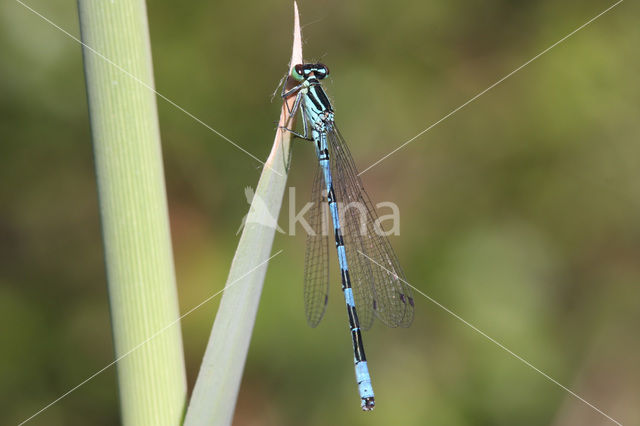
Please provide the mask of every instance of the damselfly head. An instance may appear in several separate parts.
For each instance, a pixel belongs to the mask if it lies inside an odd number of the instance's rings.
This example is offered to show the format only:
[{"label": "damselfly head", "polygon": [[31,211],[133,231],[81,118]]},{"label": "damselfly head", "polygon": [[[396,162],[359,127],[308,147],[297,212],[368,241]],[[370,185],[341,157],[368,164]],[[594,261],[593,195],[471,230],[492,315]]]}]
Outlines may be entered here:
[{"label": "damselfly head", "polygon": [[316,64],[298,64],[293,67],[291,75],[296,80],[301,82],[306,80],[313,75],[319,80],[324,79],[329,73],[328,67],[323,64],[318,63]]}]

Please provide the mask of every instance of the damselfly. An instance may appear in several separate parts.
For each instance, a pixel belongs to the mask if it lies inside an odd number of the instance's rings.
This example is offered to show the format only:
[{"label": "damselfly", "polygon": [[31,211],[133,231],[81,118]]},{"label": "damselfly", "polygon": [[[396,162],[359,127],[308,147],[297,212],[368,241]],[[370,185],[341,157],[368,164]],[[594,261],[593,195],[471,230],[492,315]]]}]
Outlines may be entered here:
[{"label": "damselfly", "polygon": [[348,147],[335,125],[333,108],[320,83],[330,72],[324,64],[297,64],[290,73],[296,85],[288,91],[283,87],[282,98],[296,97],[290,112],[290,119],[300,110],[303,124],[303,134],[297,133],[292,129],[285,129],[302,138],[314,142],[319,164],[313,185],[312,200],[314,207],[311,220],[314,233],[308,236],[305,263],[304,295],[306,316],[311,327],[317,326],[325,312],[329,291],[328,238],[322,231],[323,189],[326,190],[328,205],[331,213],[342,282],[342,289],[346,304],[354,352],[355,373],[363,410],[368,411],[374,408],[374,395],[362,340],[361,331],[370,328],[375,316],[389,327],[408,327],[413,320],[414,302],[411,289],[407,284],[395,253],[383,232],[372,204],[364,189]]}]

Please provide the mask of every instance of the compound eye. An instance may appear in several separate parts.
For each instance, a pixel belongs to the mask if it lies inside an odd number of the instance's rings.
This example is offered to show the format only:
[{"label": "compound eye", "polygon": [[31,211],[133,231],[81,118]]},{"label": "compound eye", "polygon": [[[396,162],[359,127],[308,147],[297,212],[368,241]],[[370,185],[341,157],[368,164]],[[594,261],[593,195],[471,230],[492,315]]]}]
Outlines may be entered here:
[{"label": "compound eye", "polygon": [[319,63],[315,65],[316,69],[315,73],[319,79],[322,79],[329,75],[329,70],[327,66],[323,64]]},{"label": "compound eye", "polygon": [[291,74],[294,79],[298,81],[303,81],[306,77],[304,74],[305,70],[306,71],[303,64],[298,64],[293,67]]}]

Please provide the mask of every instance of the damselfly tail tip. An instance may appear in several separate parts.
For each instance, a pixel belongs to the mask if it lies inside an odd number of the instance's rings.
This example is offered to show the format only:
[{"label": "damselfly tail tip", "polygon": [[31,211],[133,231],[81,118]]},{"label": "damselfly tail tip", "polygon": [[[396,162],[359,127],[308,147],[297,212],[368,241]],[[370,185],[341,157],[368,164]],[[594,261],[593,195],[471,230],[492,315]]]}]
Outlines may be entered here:
[{"label": "damselfly tail tip", "polygon": [[365,411],[372,411],[375,407],[374,397],[366,397],[362,399],[362,410]]}]

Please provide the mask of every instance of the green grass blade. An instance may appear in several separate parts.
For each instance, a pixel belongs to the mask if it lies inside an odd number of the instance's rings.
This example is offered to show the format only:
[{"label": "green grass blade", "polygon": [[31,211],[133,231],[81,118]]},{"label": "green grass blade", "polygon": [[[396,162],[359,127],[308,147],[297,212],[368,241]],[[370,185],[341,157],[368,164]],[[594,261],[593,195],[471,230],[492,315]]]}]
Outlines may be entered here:
[{"label": "green grass blade", "polygon": [[78,4],[83,46],[85,73],[100,204],[114,343],[117,360],[124,355],[117,365],[122,424],[127,425],[177,425],[182,421],[186,400],[186,379],[180,327],[171,327],[127,355],[134,348],[174,321],[179,315],[157,113],[145,2],[141,0],[117,1],[78,0]]},{"label": "green grass blade", "polygon": [[[273,219],[278,217],[286,184],[291,134],[278,129],[271,153],[261,174],[243,232],[234,257],[220,305],[186,415],[185,425],[227,425],[231,424],[264,279],[276,229]],[[295,4],[295,20],[293,49],[290,67],[302,61],[301,38],[297,6]],[[280,121],[281,126],[288,115],[283,104]]]}]

